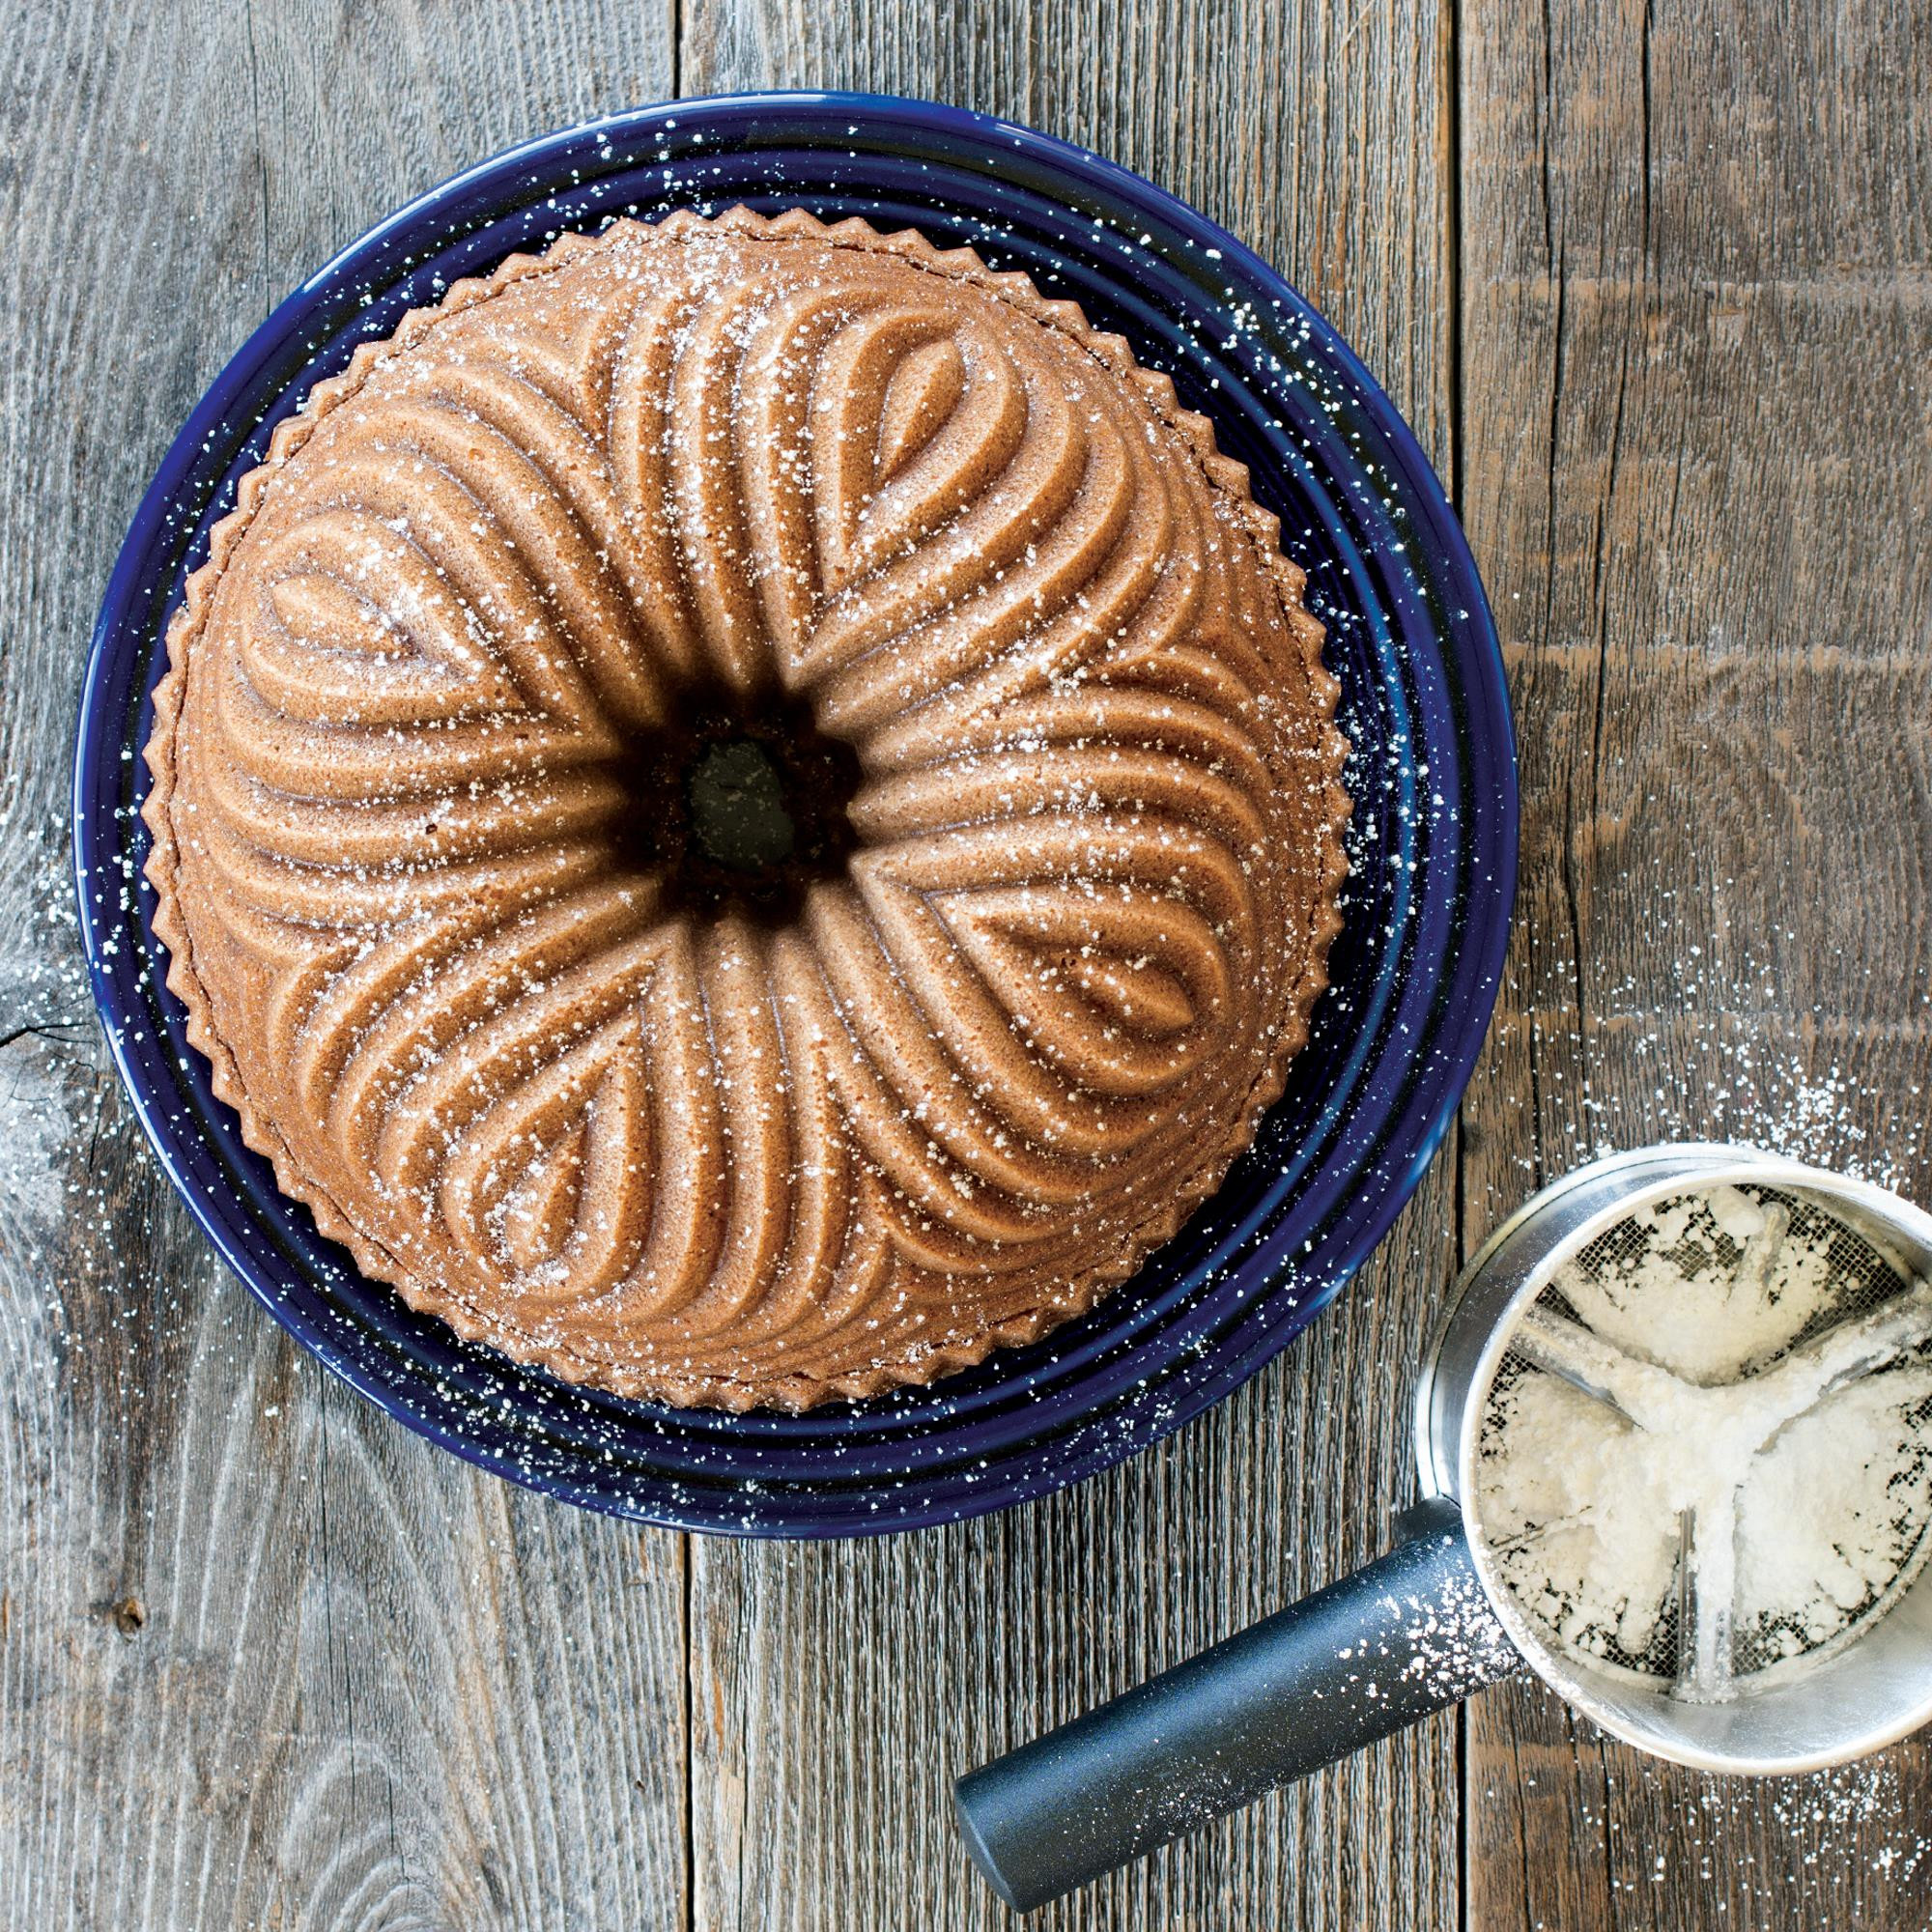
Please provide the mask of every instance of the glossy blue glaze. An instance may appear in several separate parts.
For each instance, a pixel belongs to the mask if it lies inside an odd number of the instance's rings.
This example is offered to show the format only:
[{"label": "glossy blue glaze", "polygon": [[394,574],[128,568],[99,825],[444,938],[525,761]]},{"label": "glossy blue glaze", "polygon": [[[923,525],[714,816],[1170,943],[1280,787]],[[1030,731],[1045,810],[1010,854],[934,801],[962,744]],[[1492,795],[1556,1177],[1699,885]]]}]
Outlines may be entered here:
[{"label": "glossy blue glaze", "polygon": [[[767,95],[643,108],[533,142],[460,176],[383,222],[292,294],[239,353],[189,418],[141,504],[106,590],[88,668],[74,772],[73,829],[83,940],[112,1052],[162,1165],[228,1263],[274,1316],[332,1371],[412,1428],[496,1472],[577,1503],[656,1522],[750,1535],[842,1535],[902,1528],[973,1515],[1052,1491],[1140,1450],[1236,1386],[1287,1344],[1371,1252],[1417,1183],[1454,1113],[1489,1019],[1503,957],[1515,873],[1518,790],[1498,643],[1473,562],[1431,468],[1396,411],[1326,323],[1261,261],[1207,219],[1123,169],[1032,130],[926,102],[843,95]],[[1307,568],[1352,743],[1352,877],[1329,992],[1255,1148],[1183,1232],[1086,1320],[932,1388],[793,1417],[682,1411],[590,1394],[470,1346],[359,1275],[243,1145],[164,988],[138,814],[163,627],[242,474],[308,388],[456,278],[613,215],[742,203],[919,228],[941,245],[966,242],[1125,335],[1144,363],[1168,370],[1283,521],[1285,548]]]}]

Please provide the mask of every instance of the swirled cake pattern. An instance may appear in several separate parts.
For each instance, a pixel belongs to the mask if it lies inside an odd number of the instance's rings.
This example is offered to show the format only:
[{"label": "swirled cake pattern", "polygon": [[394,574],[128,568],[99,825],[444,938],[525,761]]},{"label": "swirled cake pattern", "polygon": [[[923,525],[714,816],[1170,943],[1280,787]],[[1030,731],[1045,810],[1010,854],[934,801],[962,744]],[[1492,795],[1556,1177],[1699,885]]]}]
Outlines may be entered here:
[{"label": "swirled cake pattern", "polygon": [[[1273,523],[1166,381],[1026,280],[905,234],[740,213],[619,224],[460,284],[313,392],[242,486],[175,619],[149,755],[156,919],[194,1039],[253,1145],[362,1267],[473,1340],[617,1393],[682,1404],[794,1407],[931,1379],[1080,1313],[1175,1230],[1250,1139],[1321,993],[1344,865],[1336,692]],[[705,873],[678,775],[717,718],[771,746],[817,842],[760,876]]]}]

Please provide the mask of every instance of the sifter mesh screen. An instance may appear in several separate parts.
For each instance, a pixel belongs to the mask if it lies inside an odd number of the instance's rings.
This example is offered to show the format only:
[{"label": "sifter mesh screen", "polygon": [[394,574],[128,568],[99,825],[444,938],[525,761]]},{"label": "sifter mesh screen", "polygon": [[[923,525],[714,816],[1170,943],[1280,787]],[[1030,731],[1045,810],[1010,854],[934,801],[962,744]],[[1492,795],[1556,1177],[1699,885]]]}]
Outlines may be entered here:
[{"label": "sifter mesh screen", "polygon": [[[1554,1320],[1522,1323],[1488,1392],[1481,1455],[1487,1469],[1511,1454],[1511,1431],[1542,1426],[1532,1451],[1545,1459],[1549,1415],[1574,1413],[1585,1424],[1605,1391],[1551,1351],[1548,1338],[1589,1330],[1626,1359],[1658,1364],[1708,1388],[1774,1391],[1780,1365],[1803,1366],[1882,1321],[1903,1329],[1905,1342],[1832,1386],[1932,1361],[1932,1328],[1910,1318],[1924,1291],[1861,1234],[1808,1199],[1756,1186],[1668,1200],[1616,1224],[1557,1273],[1537,1297],[1536,1311]],[[1724,1629],[1714,1684],[1710,1632],[1691,1627],[1710,1614],[1712,1543],[1673,1520],[1621,1577],[1590,1574],[1578,1551],[1634,1548],[1629,1516],[1644,1499],[1619,1489],[1618,1460],[1633,1444],[1629,1421],[1612,1402],[1597,1432],[1578,1437],[1570,1465],[1532,1471],[1496,1521],[1481,1511],[1503,1578],[1549,1645],[1592,1665],[1675,1686],[1686,1695],[1722,1696],[1770,1671],[1838,1649],[1888,1610],[1932,1551],[1932,1392],[1923,1374],[1875,1388],[1900,1419],[1879,1450],[1886,1463],[1859,1481],[1891,1518],[1881,1564],[1838,1565],[1826,1591],[1802,1606],[1758,1603],[1723,1569]]]}]

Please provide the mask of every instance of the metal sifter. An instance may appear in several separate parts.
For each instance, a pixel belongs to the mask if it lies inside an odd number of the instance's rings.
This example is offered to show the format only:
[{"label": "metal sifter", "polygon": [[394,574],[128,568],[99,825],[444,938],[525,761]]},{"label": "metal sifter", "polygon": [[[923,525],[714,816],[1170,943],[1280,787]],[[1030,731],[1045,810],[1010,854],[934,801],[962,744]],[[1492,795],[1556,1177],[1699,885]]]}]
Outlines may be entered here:
[{"label": "metal sifter", "polygon": [[[1492,1236],[1461,1278],[1421,1373],[1416,1414],[1422,1501],[1398,1523],[1402,1541],[1380,1561],[957,1781],[955,1808],[971,1856],[1005,1901],[1025,1911],[1527,1665],[1603,1729],[1651,1753],[1711,1771],[1751,1775],[1802,1772],[1863,1756],[1932,1719],[1932,1216],[1875,1186],[1745,1148],[1685,1144],[1618,1155],[1577,1171],[1535,1197]],[[1607,1578],[1550,1558],[1567,1538],[1618,1558]],[[1817,1569],[1822,1580],[1802,1604],[1779,1586]],[[1885,1423],[1861,1443],[1842,1418]]]}]

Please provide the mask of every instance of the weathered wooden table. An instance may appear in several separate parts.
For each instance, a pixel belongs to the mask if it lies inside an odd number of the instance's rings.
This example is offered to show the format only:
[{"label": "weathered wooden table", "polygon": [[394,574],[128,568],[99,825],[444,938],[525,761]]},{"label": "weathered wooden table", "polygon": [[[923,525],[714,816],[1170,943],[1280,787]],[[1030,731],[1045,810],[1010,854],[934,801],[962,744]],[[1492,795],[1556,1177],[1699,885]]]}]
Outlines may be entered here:
[{"label": "weathered wooden table", "polygon": [[[1374,1554],[1411,1484],[1406,1407],[1420,1332],[1463,1252],[1533,1185],[1596,1145],[1741,1133],[1885,1174],[1928,1200],[1932,696],[1932,19],[1919,0],[1766,10],[1734,1],[1086,0],[923,7],[910,0],[16,0],[1,25],[0,194],[9,240],[0,288],[0,1927],[921,1928],[1000,1924],[947,1822],[949,1776]],[[226,1278],[141,1151],[80,981],[63,876],[68,748],[89,623],[127,517],[188,405],[276,297],[384,210],[514,139],[635,100],[775,84],[842,85],[952,99],[1058,130],[1151,175],[1249,238],[1336,321],[1406,412],[1452,487],[1496,603],[1521,731],[1526,821],[1518,930],[1502,1007],[1453,1142],[1363,1279],[1275,1368],[1174,1440],[1070,1494],[948,1531],[842,1547],[737,1546],[625,1527],[546,1504],[441,1456],[336,1387]],[[1503,1689],[1065,1905],[1040,1922],[1078,1927],[1902,1928],[1932,1923],[1932,1750],[1909,1745],[1855,1775],[1765,1787],[1729,1786],[1644,1764],[1530,1687]]]}]

